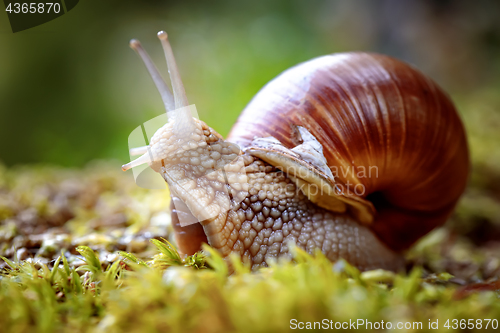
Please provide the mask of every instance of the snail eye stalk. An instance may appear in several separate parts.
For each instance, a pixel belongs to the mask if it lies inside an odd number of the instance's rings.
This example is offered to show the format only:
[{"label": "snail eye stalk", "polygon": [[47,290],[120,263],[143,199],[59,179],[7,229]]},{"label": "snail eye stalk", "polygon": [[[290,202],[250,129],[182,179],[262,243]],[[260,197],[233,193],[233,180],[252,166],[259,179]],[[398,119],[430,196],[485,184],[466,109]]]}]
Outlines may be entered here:
[{"label": "snail eye stalk", "polygon": [[137,52],[143,61],[158,90],[164,103],[166,111],[172,111],[175,109],[175,105],[174,98],[170,90],[153,62],[148,54],[144,49],[138,40],[132,39],[129,44],[132,49]]},{"label": "snail eye stalk", "polygon": [[182,81],[180,75],[172,50],[171,46],[169,42],[167,33],[163,31],[159,31],[157,35],[161,42],[165,55],[172,85],[173,95],[174,93],[175,108],[180,108],[188,106],[188,101]]}]

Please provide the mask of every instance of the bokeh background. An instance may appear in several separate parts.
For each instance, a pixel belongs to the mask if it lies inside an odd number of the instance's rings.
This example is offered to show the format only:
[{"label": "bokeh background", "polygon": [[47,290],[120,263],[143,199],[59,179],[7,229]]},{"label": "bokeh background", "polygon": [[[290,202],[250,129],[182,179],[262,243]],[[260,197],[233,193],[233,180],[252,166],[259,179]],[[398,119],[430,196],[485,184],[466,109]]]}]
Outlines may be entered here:
[{"label": "bokeh background", "polygon": [[165,29],[169,34],[190,102],[196,105],[201,119],[225,136],[242,109],[263,85],[284,70],[300,62],[328,53],[359,50],[384,53],[412,63],[434,79],[448,91],[457,105],[468,132],[473,164],[470,185],[455,218],[455,228],[478,242],[500,238],[500,78],[500,2],[496,0],[459,1],[443,0],[394,0],[304,1],[296,0],[258,1],[106,1],[84,0],[76,8],[59,18],[41,26],[15,34],[11,32],[5,12],[0,13],[0,163],[8,167],[36,163],[79,168],[97,159],[111,160],[119,173],[119,165],[128,160],[127,136],[136,126],[164,112],[160,97],[139,58],[127,45],[131,38],[139,38],[162,72],[166,74],[166,66],[156,32]]},{"label": "bokeh background", "polygon": [[[239,113],[252,97],[265,83],[290,66],[327,53],[359,50],[385,53],[410,62],[435,79],[453,96],[473,136],[471,121],[482,122],[481,135],[497,125],[500,85],[500,2],[495,0],[464,1],[426,0],[288,1],[99,1],[87,0],[80,2],[74,10],[47,24],[15,34],[11,32],[5,11],[0,15],[0,160],[7,165],[38,162],[80,167],[97,157],[127,161],[127,135],[139,124],[163,112],[161,100],[144,67],[134,52],[127,47],[131,37],[140,39],[162,71],[166,74],[166,66],[156,32],[163,29],[169,33],[191,104],[196,104],[200,117],[222,134],[226,135]],[[492,110],[491,119],[474,117],[480,107]]]}]

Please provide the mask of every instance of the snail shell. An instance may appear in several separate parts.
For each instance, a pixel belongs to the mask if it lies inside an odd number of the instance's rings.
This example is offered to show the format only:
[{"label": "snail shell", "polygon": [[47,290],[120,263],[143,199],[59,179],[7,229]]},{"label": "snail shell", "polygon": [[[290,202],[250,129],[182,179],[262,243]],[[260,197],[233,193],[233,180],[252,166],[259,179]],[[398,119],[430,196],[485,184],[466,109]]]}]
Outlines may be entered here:
[{"label": "snail shell", "polygon": [[367,211],[373,213],[373,222],[370,227],[382,241],[395,251],[405,249],[431,230],[445,222],[465,188],[469,170],[469,156],[464,128],[451,100],[433,81],[411,66],[388,56],[366,53],[342,53],[320,57],[301,64],[286,71],[270,82],[255,96],[242,113],[227,138],[245,148],[251,147],[255,138],[273,137],[287,148],[293,148],[297,143],[294,137],[296,125],[304,127],[321,143],[328,167],[334,171],[334,183],[343,186],[356,196],[355,185],[361,184],[364,190],[358,195]]}]

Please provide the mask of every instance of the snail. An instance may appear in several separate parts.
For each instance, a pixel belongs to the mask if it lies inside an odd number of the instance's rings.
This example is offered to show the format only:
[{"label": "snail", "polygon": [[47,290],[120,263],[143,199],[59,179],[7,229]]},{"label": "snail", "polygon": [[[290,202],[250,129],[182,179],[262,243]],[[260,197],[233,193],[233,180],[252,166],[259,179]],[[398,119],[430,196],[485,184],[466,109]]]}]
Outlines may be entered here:
[{"label": "snail", "polygon": [[377,269],[398,270],[402,268],[404,251],[434,228],[443,224],[452,212],[466,185],[469,169],[469,155],[464,127],[450,98],[436,83],[410,65],[385,55],[358,52],[327,55],[310,60],[285,71],[262,88],[242,112],[226,140],[205,123],[191,116],[185,92],[166,32],[159,32],[158,36],[163,46],[171,79],[173,94],[138,41],[132,40],[130,45],[142,58],[160,92],[170,120],[153,135],[148,146],[134,149],[143,156],[123,166],[123,171],[146,162],[168,182],[172,197],[172,218],[177,246],[182,253],[191,254],[200,249],[202,243],[207,242],[227,259],[232,252],[254,269],[265,266],[276,258],[290,256],[291,243],[311,253],[318,249],[333,262],[342,258],[362,270]]}]

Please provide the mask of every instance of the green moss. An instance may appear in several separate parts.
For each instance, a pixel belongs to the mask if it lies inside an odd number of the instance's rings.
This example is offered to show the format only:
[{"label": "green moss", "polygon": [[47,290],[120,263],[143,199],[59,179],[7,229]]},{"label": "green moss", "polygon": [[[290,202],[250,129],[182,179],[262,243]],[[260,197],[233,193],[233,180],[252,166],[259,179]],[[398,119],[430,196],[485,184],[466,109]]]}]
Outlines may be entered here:
[{"label": "green moss", "polygon": [[[228,266],[216,252],[206,247],[203,255],[197,257],[198,266],[181,257],[168,242],[154,242],[160,251],[149,265],[130,254],[122,253],[122,258],[103,269],[97,253],[82,245],[78,250],[83,256],[85,265],[75,269],[61,255],[51,270],[47,265],[28,262],[13,262],[3,258],[9,265],[0,282],[0,325],[5,331],[30,332],[78,331],[83,332],[149,332],[170,330],[182,332],[191,331],[216,332],[232,331],[247,332],[266,332],[288,330],[292,319],[302,322],[329,320],[342,322],[359,319],[373,322],[421,322],[426,329],[429,321],[439,320],[441,331],[447,331],[443,326],[447,319],[474,319],[499,318],[500,312],[499,293],[492,291],[477,293],[462,299],[455,298],[459,286],[447,281],[452,277],[446,274],[433,278],[422,278],[422,269],[417,267],[408,274],[396,274],[379,270],[361,273],[342,260],[333,265],[321,253],[311,256],[298,249],[294,249],[294,261],[277,262],[268,268],[253,273],[234,260],[234,274],[228,276]],[[160,258],[171,261],[157,265]]]}]

